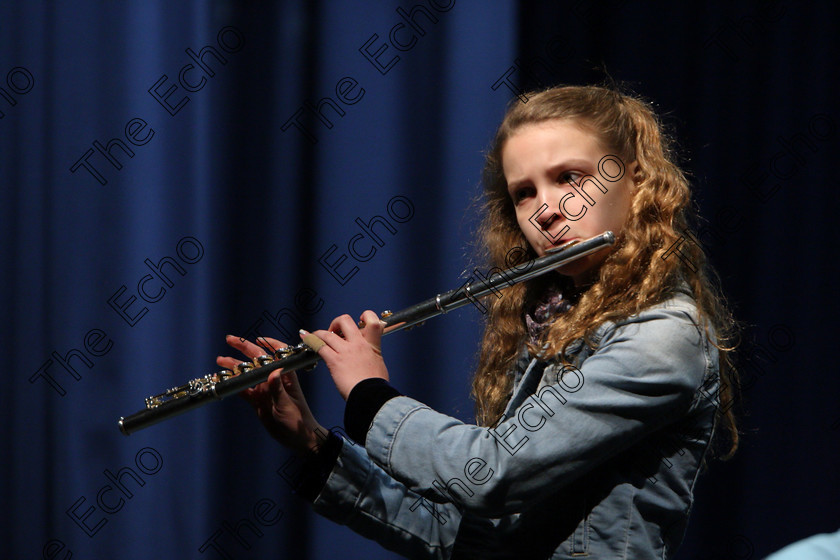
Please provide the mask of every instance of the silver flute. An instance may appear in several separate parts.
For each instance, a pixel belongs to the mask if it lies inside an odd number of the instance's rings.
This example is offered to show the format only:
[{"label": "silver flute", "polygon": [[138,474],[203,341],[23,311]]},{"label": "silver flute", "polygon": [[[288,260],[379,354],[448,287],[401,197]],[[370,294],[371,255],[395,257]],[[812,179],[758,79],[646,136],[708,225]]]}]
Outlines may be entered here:
[{"label": "silver flute", "polygon": [[[303,341],[295,346],[288,346],[237,365],[232,370],[224,369],[145,399],[145,408],[129,416],[119,418],[118,425],[122,433],[127,435],[213,401],[219,400],[264,382],[274,370],[282,368],[286,372],[312,368],[322,358]],[[380,314],[385,334],[409,328],[422,323],[428,319],[461,307],[512,285],[529,280],[614,244],[615,236],[610,230],[586,240],[573,240],[561,246],[549,250],[545,256],[518,264],[506,270],[494,273],[475,285],[469,283],[397,312],[384,311]]]}]

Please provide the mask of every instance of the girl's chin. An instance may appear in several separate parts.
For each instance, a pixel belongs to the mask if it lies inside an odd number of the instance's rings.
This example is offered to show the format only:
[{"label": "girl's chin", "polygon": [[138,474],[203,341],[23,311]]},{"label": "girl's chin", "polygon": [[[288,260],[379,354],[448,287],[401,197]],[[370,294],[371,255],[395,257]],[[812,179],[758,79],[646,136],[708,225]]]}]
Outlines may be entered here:
[{"label": "girl's chin", "polygon": [[596,253],[582,258],[558,269],[558,273],[571,279],[575,286],[582,286],[592,284],[597,278],[598,270],[604,259],[599,257]]}]

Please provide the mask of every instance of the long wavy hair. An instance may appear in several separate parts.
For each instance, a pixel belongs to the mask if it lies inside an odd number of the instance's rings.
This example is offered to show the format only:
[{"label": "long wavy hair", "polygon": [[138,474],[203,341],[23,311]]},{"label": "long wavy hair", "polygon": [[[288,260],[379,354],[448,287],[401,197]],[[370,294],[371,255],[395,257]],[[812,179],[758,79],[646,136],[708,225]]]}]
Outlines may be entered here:
[{"label": "long wavy hair", "polygon": [[[682,278],[689,286],[698,307],[701,323],[712,326],[720,358],[721,384],[717,423],[728,435],[727,459],[738,446],[738,433],[731,405],[737,379],[731,357],[738,328],[711,277],[699,240],[689,237],[694,219],[689,182],[675,162],[672,144],[651,107],[640,99],[609,88],[594,86],[565,86],[527,94],[528,102],[513,101],[497,132],[486,160],[483,174],[484,192],[484,217],[478,232],[490,265],[505,269],[507,252],[516,246],[527,249],[529,258],[536,258],[518,225],[502,167],[502,154],[506,141],[524,125],[566,118],[596,135],[603,147],[626,162],[639,164],[633,177],[636,189],[623,231],[618,236],[616,246],[600,267],[595,282],[582,293],[560,321],[554,321],[537,344],[526,343],[528,337],[523,313],[532,307],[552,280],[541,279],[508,287],[501,298],[488,297],[485,329],[472,388],[478,424],[490,427],[500,419],[512,390],[511,368],[526,344],[532,357],[540,353],[564,360],[565,351],[572,342],[582,339],[592,347],[591,335],[602,323],[626,318],[668,298]],[[662,258],[677,243],[682,254]],[[567,291],[572,288],[569,278],[561,277]]]}]

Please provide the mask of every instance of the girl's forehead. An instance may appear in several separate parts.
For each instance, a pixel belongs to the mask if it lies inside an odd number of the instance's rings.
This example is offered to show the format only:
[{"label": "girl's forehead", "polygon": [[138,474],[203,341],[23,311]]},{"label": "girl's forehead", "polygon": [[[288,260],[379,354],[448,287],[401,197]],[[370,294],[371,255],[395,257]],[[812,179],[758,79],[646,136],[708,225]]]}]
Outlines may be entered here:
[{"label": "girl's forehead", "polygon": [[569,119],[553,119],[551,120],[524,124],[513,131],[502,147],[501,155],[503,160],[511,157],[531,154],[535,151],[544,152],[580,152],[576,155],[596,155],[604,150],[600,137],[587,127],[576,121]]},{"label": "girl's forehead", "polygon": [[555,130],[562,131],[572,129],[582,132],[589,133],[586,123],[577,118],[551,118],[553,119],[525,122],[513,129],[510,135],[512,137],[522,133],[534,130]]}]

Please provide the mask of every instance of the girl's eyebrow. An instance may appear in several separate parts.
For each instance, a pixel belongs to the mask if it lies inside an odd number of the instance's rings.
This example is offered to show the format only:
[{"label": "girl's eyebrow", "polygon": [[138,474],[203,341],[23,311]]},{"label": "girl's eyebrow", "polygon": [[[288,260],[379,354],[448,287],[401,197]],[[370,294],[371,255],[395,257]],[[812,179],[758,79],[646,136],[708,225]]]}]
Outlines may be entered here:
[{"label": "girl's eyebrow", "polygon": [[579,168],[587,168],[592,166],[590,160],[582,158],[569,158],[553,165],[549,167],[549,172],[555,172],[560,169]]},{"label": "girl's eyebrow", "polygon": [[[588,159],[576,157],[565,159],[548,167],[548,172],[551,174],[555,173],[560,170],[566,170],[572,168],[588,168],[592,167],[592,163]],[[522,178],[507,182],[507,186],[508,190],[512,190],[531,180],[527,178]]]}]

